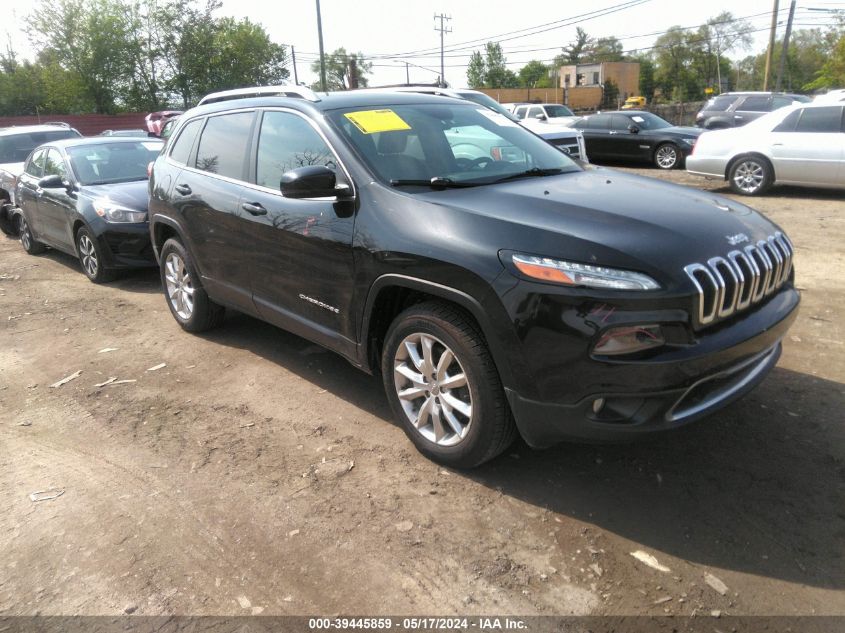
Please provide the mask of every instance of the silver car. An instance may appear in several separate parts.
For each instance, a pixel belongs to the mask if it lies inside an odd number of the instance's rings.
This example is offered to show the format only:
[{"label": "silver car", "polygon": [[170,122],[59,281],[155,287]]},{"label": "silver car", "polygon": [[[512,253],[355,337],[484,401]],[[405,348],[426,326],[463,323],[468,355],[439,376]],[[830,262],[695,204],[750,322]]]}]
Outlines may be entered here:
[{"label": "silver car", "polygon": [[762,193],[774,184],[784,184],[845,189],[845,104],[815,102],[795,105],[772,112],[741,128],[706,132],[699,137],[690,156],[686,160],[687,172],[705,177],[726,179],[735,193],[748,196]]}]

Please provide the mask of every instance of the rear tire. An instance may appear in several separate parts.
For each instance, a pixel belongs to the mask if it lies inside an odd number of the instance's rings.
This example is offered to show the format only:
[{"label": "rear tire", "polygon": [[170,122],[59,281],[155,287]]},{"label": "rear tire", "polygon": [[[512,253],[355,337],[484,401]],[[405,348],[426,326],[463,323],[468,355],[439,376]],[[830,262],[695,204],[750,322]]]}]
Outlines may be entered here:
[{"label": "rear tire", "polygon": [[472,468],[492,459],[504,451],[515,439],[517,432],[498,372],[484,340],[471,318],[461,310],[444,303],[431,301],[413,306],[398,315],[388,330],[382,355],[381,365],[384,387],[394,415],[418,450],[433,461],[456,468]]},{"label": "rear tire", "polygon": [[83,226],[78,229],[75,239],[76,243],[76,249],[82,270],[89,280],[98,284],[105,283],[112,280],[115,275],[114,271],[105,267],[105,263],[100,245],[89,229]]},{"label": "rear tire", "polygon": [[25,251],[31,255],[37,255],[46,251],[46,246],[35,240],[32,234],[31,230],[22,213],[18,215],[18,231],[21,243]]},{"label": "rear tire", "polygon": [[750,196],[762,194],[772,185],[774,178],[773,171],[768,161],[757,156],[743,156],[733,162],[728,173],[728,180],[731,188],[736,194]]},{"label": "rear tire", "polygon": [[167,303],[173,316],[184,330],[196,333],[206,331],[217,327],[222,323],[225,313],[225,309],[210,299],[201,284],[200,278],[186,248],[177,239],[171,238],[164,243],[160,255],[160,275]]}]

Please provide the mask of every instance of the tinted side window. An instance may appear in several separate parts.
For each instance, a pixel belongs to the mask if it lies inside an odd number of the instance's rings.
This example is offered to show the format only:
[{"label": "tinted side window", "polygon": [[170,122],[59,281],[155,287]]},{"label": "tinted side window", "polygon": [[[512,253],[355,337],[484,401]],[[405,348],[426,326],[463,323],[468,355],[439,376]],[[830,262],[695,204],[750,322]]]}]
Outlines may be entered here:
[{"label": "tinted side window", "polygon": [[783,121],[772,130],[774,132],[794,132],[796,124],[801,114],[801,110],[795,110],[788,115]]},{"label": "tinted side window", "polygon": [[281,175],[290,170],[303,166],[320,165],[336,168],[336,160],[325,141],[307,121],[298,115],[284,112],[266,112],[263,117],[257,151],[256,184],[269,188],[278,189]]},{"label": "tinted side window", "polygon": [[832,107],[804,108],[801,116],[796,127],[796,132],[819,133],[839,133],[842,128],[842,108],[837,106]]},{"label": "tinted side window", "polygon": [[183,129],[173,144],[170,154],[171,159],[181,164],[187,164],[195,139],[202,123],[201,118],[188,123]]},{"label": "tinted side window", "polygon": [[196,161],[196,167],[201,170],[221,175],[230,178],[243,180],[247,151],[250,141],[250,132],[254,116],[254,112],[241,112],[209,117],[200,137]]},{"label": "tinted side window", "polygon": [[738,99],[734,96],[721,96],[711,99],[702,110],[713,112],[720,112],[725,111]]},{"label": "tinted side window", "polygon": [[537,116],[538,115],[545,114],[542,108],[538,107],[534,107],[530,108],[527,115],[529,118],[533,118]]},{"label": "tinted side window", "polygon": [[765,112],[770,111],[770,98],[767,96],[749,96],[738,106],[737,110],[742,111]]},{"label": "tinted side window", "polygon": [[25,172],[30,175],[36,177],[41,177],[42,173],[46,150],[39,150],[34,154],[25,168]]},{"label": "tinted side window", "polygon": [[521,120],[525,118],[527,110],[527,108],[521,107],[522,108],[517,108],[515,113],[517,117],[517,118]]},{"label": "tinted side window", "polygon": [[779,96],[774,96],[773,101],[772,110],[776,110],[780,108],[792,105],[793,99],[787,97]]},{"label": "tinted side window", "polygon": [[610,123],[610,115],[594,115],[586,118],[579,122],[578,127],[582,129],[609,129]]},{"label": "tinted side window", "polygon": [[50,149],[46,156],[43,175],[58,175],[65,179],[66,176],[66,169],[64,161],[60,153],[54,149]]},{"label": "tinted side window", "polygon": [[630,126],[634,124],[632,120],[625,116],[621,115],[611,115],[611,129],[617,131],[627,131]]}]

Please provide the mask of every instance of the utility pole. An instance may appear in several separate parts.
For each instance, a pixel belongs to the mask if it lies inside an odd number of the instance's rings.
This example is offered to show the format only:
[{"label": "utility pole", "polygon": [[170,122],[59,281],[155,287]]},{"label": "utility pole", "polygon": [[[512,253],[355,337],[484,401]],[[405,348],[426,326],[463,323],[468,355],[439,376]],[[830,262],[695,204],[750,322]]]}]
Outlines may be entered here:
[{"label": "utility pole", "polygon": [[321,19],[320,0],[316,0],[317,21],[318,29],[320,64],[320,72],[321,90],[326,93],[327,90],[326,72],[322,28]]},{"label": "utility pole", "polygon": [[779,4],[778,0],[774,0],[774,5],[773,9],[770,33],[769,44],[766,55],[765,72],[764,77],[763,90],[767,91],[775,42]]},{"label": "utility pole", "polygon": [[407,62],[405,62],[406,68],[406,85],[410,86],[409,71],[409,63]]},{"label": "utility pole", "polygon": [[297,73],[295,50],[294,46],[291,46],[292,63],[293,67],[295,85],[299,85]]},{"label": "utility pole", "polygon": [[781,91],[782,81],[784,73],[785,63],[788,53],[789,42],[796,6],[796,0],[792,0],[786,28],[784,38],[782,51],[780,59],[779,68],[776,84],[776,91]]},{"label": "utility pole", "polygon": [[439,25],[436,24],[434,30],[439,31],[440,33],[441,47],[441,72],[439,82],[441,87],[446,87],[445,77],[444,54],[444,34],[452,32],[451,28],[445,26],[445,22],[451,20],[451,16],[447,16],[441,13],[440,15],[435,14],[434,18],[436,23],[439,19]]}]

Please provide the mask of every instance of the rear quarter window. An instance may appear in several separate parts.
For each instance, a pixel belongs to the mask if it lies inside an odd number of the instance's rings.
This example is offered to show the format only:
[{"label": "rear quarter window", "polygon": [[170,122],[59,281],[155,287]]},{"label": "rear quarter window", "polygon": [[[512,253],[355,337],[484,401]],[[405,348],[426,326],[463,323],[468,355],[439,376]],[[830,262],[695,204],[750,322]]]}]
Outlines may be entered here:
[{"label": "rear quarter window", "polygon": [[201,134],[197,150],[196,169],[238,180],[245,180],[247,149],[250,143],[250,133],[255,112],[247,111],[209,117]]},{"label": "rear quarter window", "polygon": [[201,126],[202,119],[197,119],[187,123],[173,143],[170,153],[170,158],[174,161],[180,164],[187,164],[193,146],[197,135]]}]

